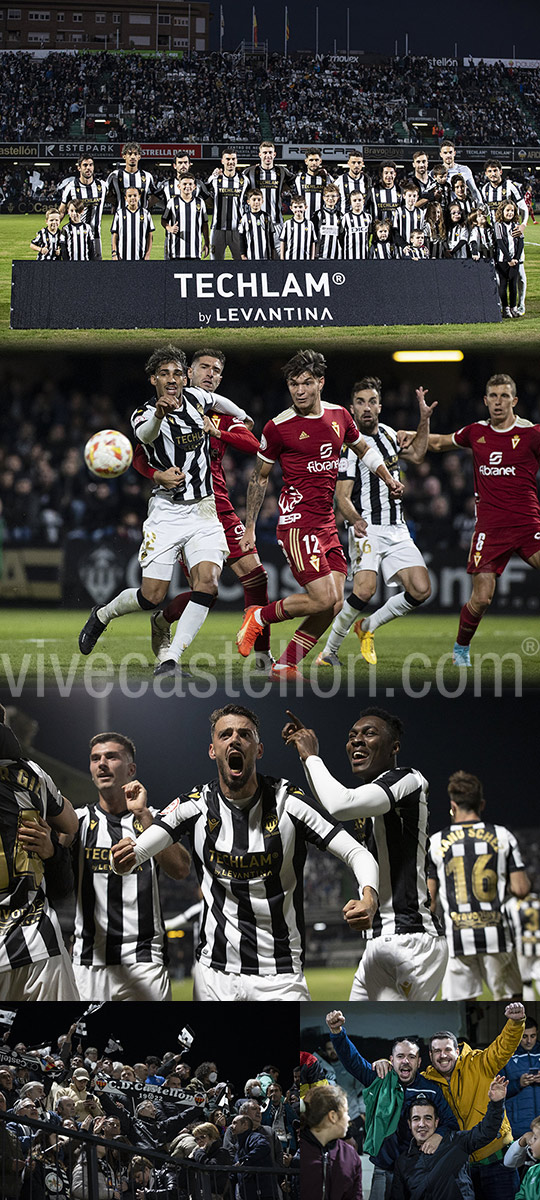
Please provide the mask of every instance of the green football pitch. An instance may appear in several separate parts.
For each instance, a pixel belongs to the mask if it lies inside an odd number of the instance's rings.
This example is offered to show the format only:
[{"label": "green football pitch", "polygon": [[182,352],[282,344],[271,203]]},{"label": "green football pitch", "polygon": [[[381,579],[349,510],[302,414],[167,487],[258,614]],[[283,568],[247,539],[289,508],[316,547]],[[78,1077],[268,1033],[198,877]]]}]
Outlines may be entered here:
[{"label": "green football pitch", "polygon": [[[340,348],[357,351],[364,346],[374,350],[413,348],[493,349],[494,345],[506,351],[529,349],[531,340],[540,333],[540,220],[536,226],[529,222],[526,232],[526,254],[528,285],[526,316],[522,319],[493,324],[426,326],[383,326],[321,328],[316,330],[317,344],[321,350]],[[99,330],[82,330],[50,331],[15,331],[9,329],[12,259],[35,259],[29,243],[45,220],[41,213],[28,215],[0,214],[0,342],[12,348],[20,346],[50,348],[52,335],[55,349],[59,349],[59,336],[66,347],[92,349],[107,345],[128,347],[135,343],[143,352],[159,336],[170,337],[169,330]],[[266,330],[225,328],[219,330],[220,344],[225,352],[240,349],[270,352],[278,348],[280,353],[297,348],[299,336],[298,328]],[[186,350],[191,352],[208,340],[208,330],[191,330],[183,340]],[[163,232],[158,218],[151,258],[163,258]],[[104,259],[110,258],[107,229],[109,218],[104,221]]]},{"label": "green football pitch", "polygon": [[[318,968],[306,969],[306,978],[312,1001],[328,1001],[330,1007],[348,1001],[354,971],[351,967],[345,968]],[[192,983],[191,978],[172,982],[172,997],[174,1001],[188,1001],[192,999]],[[488,1001],[493,999],[492,995],[488,988],[484,985],[482,996],[478,998],[483,1001]]]},{"label": "green football pitch", "polygon": [[[136,613],[112,622],[90,656],[83,658],[76,640],[87,615],[84,611],[4,608],[0,646],[0,670],[11,696],[18,696],[32,681],[56,686],[66,696],[75,684],[99,688],[101,682],[112,680],[133,694],[154,688],[158,695],[209,697],[217,686],[240,685],[256,699],[274,690],[300,690],[298,683],[271,682],[254,670],[254,658],[242,659],[236,651],[235,638],[243,614],[213,612],[183,658],[193,675],[192,680],[153,679],[148,617]],[[477,694],[498,694],[503,686],[518,694],[522,688],[538,686],[540,679],[540,647],[537,616],[487,616],[474,639],[471,670],[453,668],[450,657],[457,626],[457,616],[416,615],[395,621],[376,633],[377,667],[368,667],[361,656],[355,634],[349,634],[341,649],[342,671],[334,673],[333,667],[316,667],[314,662],[321,644],[302,663],[306,691],[329,697],[343,689],[351,696],[363,689],[370,696],[392,696],[394,687],[401,687],[407,695],[423,697],[434,691],[452,698],[471,686]],[[278,658],[298,623],[287,622],[272,628],[272,653]]]}]

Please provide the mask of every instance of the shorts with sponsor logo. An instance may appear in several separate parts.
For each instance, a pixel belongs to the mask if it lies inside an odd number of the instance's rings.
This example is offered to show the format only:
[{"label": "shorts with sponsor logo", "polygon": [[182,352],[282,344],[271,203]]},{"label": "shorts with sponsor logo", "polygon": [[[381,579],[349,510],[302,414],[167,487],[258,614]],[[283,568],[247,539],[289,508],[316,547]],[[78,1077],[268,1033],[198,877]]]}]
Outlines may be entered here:
[{"label": "shorts with sponsor logo", "polygon": [[143,526],[143,541],[139,551],[139,560],[143,576],[164,580],[170,580],[176,560],[181,557],[189,570],[200,562],[207,561],[222,565],[228,554],[227,542],[222,525],[217,516],[215,501],[213,496],[187,504],[176,504],[158,494],[150,498],[148,516]]},{"label": "shorts with sponsor logo", "polygon": [[477,524],[473,535],[467,568],[469,574],[490,573],[500,576],[514,553],[526,561],[540,551],[540,521],[533,520],[528,524],[522,526],[483,530],[481,526]]},{"label": "shorts with sponsor logo", "polygon": [[302,586],[328,575],[335,571],[347,575],[347,564],[335,524],[315,533],[311,531],[313,526],[286,525],[277,524],[277,540],[286,558],[295,580]]},{"label": "shorts with sponsor logo", "polygon": [[366,532],[358,538],[354,535],[354,530],[351,526],[348,531],[349,575],[350,579],[360,571],[371,571],[377,574],[381,569],[385,583],[389,583],[401,570],[417,566],[425,566],[424,558],[413,540],[406,525],[386,526],[368,525]]},{"label": "shorts with sponsor logo", "polygon": [[310,996],[305,979],[301,973],[282,973],[258,975],[225,972],[205,965],[199,961],[194,965],[193,972],[194,987],[193,1000],[198,1001],[231,1001],[235,1002],[250,1001],[310,1001]]},{"label": "shorts with sponsor logo", "polygon": [[227,542],[229,553],[229,560],[234,560],[243,557],[247,552],[240,547],[240,542],[245,532],[245,527],[231,505],[230,510],[220,510],[219,515],[219,519],[223,528]]}]

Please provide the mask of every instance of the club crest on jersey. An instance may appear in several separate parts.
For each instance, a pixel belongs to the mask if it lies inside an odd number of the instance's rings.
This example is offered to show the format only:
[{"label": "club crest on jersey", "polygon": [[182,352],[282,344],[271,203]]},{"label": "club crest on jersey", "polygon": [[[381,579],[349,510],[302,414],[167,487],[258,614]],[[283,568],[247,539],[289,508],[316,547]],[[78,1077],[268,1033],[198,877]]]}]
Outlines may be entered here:
[{"label": "club crest on jersey", "polygon": [[354,835],[358,841],[365,841],[366,825],[366,818],[358,818],[354,823]]},{"label": "club crest on jersey", "polygon": [[480,563],[482,557],[481,553],[475,553],[474,556],[474,562],[476,567],[478,567]]},{"label": "club crest on jersey", "polygon": [[319,571],[320,567],[320,557],[317,555],[311,555],[309,560],[314,570]]},{"label": "club crest on jersey", "polygon": [[264,823],[264,833],[269,835],[274,833],[278,826],[278,820],[277,813],[271,813],[266,819]]},{"label": "club crest on jersey", "polygon": [[143,832],[143,826],[141,822],[138,818],[135,818],[133,822],[133,827],[136,833],[139,834]]},{"label": "club crest on jersey", "polygon": [[335,431],[336,435],[340,436],[340,430],[339,423],[336,421],[332,421],[331,424],[332,429]]},{"label": "club crest on jersey", "polygon": [[519,443],[520,441],[520,436],[515,434],[512,438],[512,448],[515,449]]},{"label": "club crest on jersey", "polygon": [[219,827],[221,823],[220,818],[214,817],[208,817],[207,827],[209,832],[212,834]]}]

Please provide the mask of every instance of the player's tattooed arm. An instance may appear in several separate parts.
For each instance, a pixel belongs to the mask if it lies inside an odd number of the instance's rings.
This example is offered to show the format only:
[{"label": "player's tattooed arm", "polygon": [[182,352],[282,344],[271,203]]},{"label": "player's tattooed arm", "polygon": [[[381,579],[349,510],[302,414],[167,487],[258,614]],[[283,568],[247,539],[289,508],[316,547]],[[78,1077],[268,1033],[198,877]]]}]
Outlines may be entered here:
[{"label": "player's tattooed arm", "polygon": [[401,456],[415,463],[419,463],[423,461],[428,448],[429,428],[430,417],[437,406],[437,401],[428,406],[425,399],[428,390],[421,387],[415,390],[419,408],[419,422],[415,436],[408,445],[401,447]]},{"label": "player's tattooed arm", "polygon": [[254,471],[249,481],[246,502],[246,511],[245,532],[241,540],[240,545],[245,554],[255,549],[255,525],[266,494],[268,480],[273,464],[257,458]]}]

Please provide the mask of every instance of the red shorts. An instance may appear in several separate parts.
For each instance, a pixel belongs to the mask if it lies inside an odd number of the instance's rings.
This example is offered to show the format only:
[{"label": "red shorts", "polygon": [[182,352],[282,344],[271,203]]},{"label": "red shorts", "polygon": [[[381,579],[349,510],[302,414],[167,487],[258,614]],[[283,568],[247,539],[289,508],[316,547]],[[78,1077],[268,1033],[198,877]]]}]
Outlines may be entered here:
[{"label": "red shorts", "polygon": [[540,522],[532,520],[529,525],[505,529],[482,531],[477,525],[473,535],[467,568],[469,574],[491,573],[500,577],[513,553],[527,561],[540,551]]},{"label": "red shorts", "polygon": [[245,527],[232,507],[224,511],[218,511],[218,516],[224,530],[229,550],[229,560],[235,560],[241,558],[247,553],[256,553],[256,550],[247,552],[240,547],[240,542],[245,532]]},{"label": "red shorts", "polygon": [[309,528],[296,525],[277,526],[277,540],[286,558],[295,580],[302,586],[328,575],[335,571],[347,576],[347,563],[335,525],[315,534]]}]

